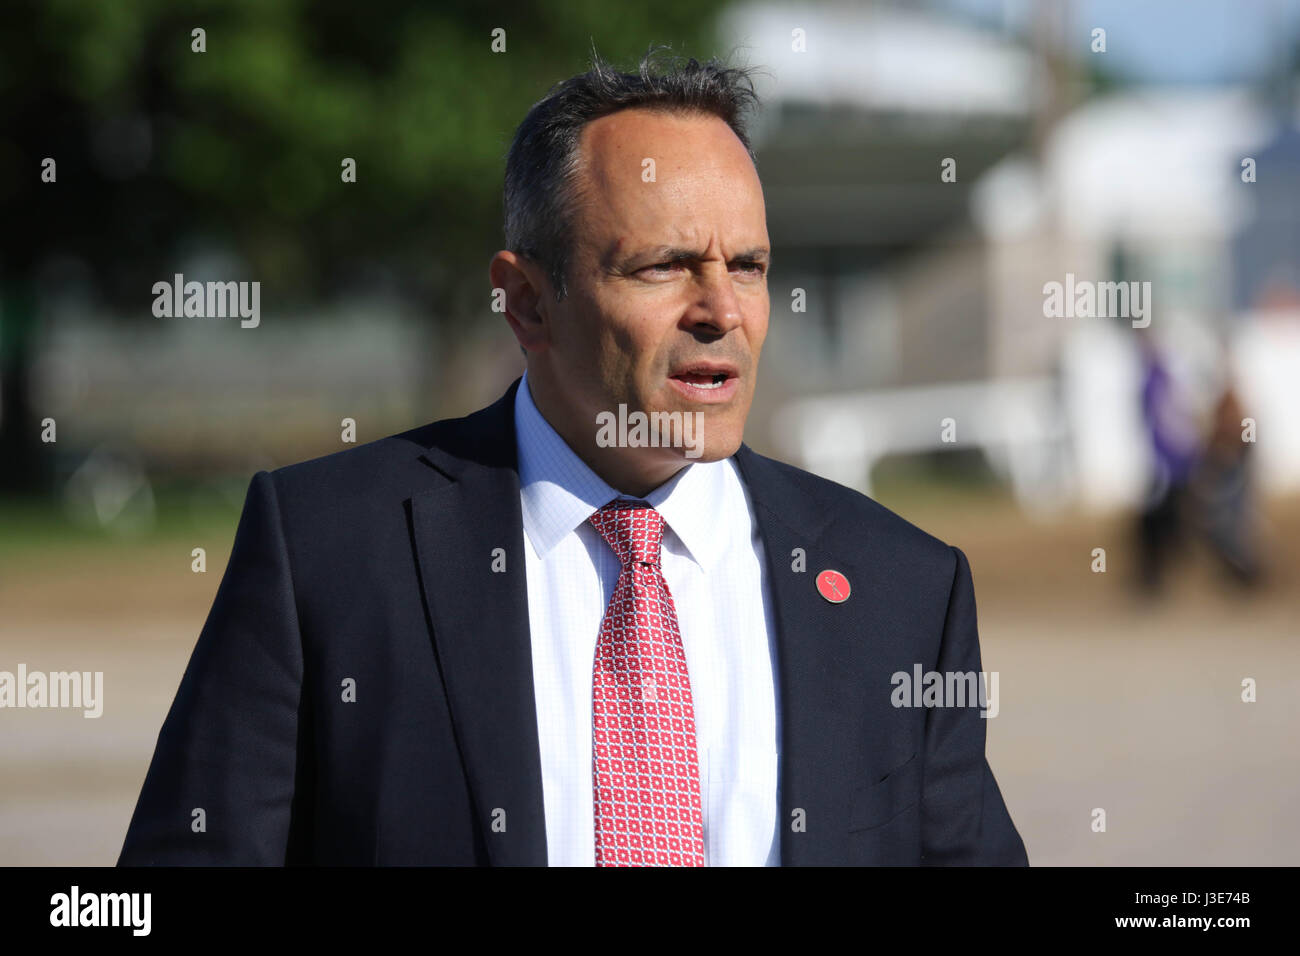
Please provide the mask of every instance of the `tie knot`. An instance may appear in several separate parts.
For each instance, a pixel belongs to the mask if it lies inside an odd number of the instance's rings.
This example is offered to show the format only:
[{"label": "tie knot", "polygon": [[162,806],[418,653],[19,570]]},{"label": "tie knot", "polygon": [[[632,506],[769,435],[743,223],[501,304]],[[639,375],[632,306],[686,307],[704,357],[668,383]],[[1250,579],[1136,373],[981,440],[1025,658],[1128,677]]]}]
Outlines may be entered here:
[{"label": "tie knot", "polygon": [[656,566],[660,565],[660,548],[662,536],[662,517],[654,508],[624,499],[617,499],[608,503],[589,517],[589,521],[609,545],[625,568],[634,562]]}]

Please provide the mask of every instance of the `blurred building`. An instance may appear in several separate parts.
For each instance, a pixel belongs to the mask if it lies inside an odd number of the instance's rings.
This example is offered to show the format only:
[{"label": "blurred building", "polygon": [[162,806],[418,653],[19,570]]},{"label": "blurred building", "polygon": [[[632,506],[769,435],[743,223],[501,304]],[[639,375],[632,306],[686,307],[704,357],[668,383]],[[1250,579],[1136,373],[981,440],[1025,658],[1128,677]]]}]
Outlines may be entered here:
[{"label": "blurred building", "polygon": [[[774,73],[759,90],[766,108],[756,139],[775,253],[771,324],[751,439],[842,483],[869,491],[873,466],[892,455],[977,447],[1028,507],[1051,508],[1071,501],[1098,508],[1135,505],[1143,493],[1148,465],[1138,406],[1139,365],[1134,335],[1155,336],[1183,387],[1206,416],[1227,375],[1238,381],[1246,406],[1269,436],[1260,456],[1264,485],[1273,490],[1300,487],[1300,452],[1278,434],[1298,397],[1282,367],[1300,368],[1295,316],[1262,320],[1242,313],[1234,282],[1267,289],[1263,302],[1298,288],[1292,248],[1300,221],[1300,161],[1294,137],[1243,88],[1133,88],[1084,102],[1058,116],[1059,97],[1046,88],[1056,75],[1037,49],[998,33],[896,6],[797,8],[762,3],[737,6],[723,25]],[[1150,321],[1045,316],[1045,284],[1068,276],[1090,282],[1151,282]],[[1254,157],[1260,181],[1243,182],[1242,161]],[[955,161],[955,183],[940,176],[947,159]],[[790,307],[801,288],[808,311]]]}]

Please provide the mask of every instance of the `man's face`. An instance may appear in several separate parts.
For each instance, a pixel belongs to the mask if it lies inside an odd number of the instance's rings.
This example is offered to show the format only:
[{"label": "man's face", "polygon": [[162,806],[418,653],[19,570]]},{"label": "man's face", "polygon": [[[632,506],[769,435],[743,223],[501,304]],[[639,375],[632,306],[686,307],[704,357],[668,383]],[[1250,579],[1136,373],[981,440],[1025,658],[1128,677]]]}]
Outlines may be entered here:
[{"label": "man's face", "polygon": [[580,167],[567,300],[550,304],[549,345],[540,357],[553,387],[552,412],[566,421],[556,427],[568,440],[595,444],[598,413],[619,411],[701,413],[703,454],[687,457],[685,448],[634,448],[647,471],[728,457],[738,449],[755,388],[757,366],[768,323],[769,301],[766,276],[770,250],[761,185],[745,147],[723,120],[709,115],[676,115],[633,108],[603,117],[585,126],[580,143]]}]

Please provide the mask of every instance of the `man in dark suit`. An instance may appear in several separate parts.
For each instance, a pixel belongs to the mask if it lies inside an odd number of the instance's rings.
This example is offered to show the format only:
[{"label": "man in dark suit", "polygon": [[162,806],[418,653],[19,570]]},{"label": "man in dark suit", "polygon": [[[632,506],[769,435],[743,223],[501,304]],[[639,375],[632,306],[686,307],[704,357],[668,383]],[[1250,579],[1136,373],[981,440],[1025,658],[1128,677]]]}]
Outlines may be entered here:
[{"label": "man in dark suit", "polygon": [[709,63],[620,75],[597,59],[590,72],[562,83],[529,111],[510,148],[505,188],[507,249],[494,256],[489,275],[526,360],[526,373],[492,406],[323,458],[254,475],[225,576],[165,724],[121,854],[120,864],[473,864],[592,865],[1027,864],[1026,854],[984,755],[986,722],[974,703],[899,695],[899,674],[974,675],[981,671],[972,580],[965,556],[862,495],[756,453],[741,441],[769,315],[767,268],[771,259],[762,194],[742,118],[754,99],[745,72]]}]

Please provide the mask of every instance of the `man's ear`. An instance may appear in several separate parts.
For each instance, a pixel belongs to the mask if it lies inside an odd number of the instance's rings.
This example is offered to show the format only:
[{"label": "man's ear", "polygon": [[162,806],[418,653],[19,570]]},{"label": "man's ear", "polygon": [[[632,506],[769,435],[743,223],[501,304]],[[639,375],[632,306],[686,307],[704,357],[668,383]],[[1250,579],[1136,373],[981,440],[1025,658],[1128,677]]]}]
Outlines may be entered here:
[{"label": "man's ear", "polygon": [[549,283],[542,269],[530,260],[512,251],[503,250],[496,253],[490,263],[489,274],[493,289],[503,289],[505,298],[505,316],[521,348],[528,352],[542,352],[549,344]]}]

